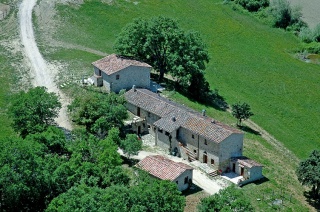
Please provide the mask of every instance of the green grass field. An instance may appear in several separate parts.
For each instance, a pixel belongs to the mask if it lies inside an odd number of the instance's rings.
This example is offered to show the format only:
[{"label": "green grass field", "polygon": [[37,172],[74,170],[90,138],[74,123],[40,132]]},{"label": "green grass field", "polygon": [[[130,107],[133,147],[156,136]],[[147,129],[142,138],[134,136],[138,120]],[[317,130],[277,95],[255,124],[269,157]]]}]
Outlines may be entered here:
[{"label": "green grass field", "polygon": [[87,47],[105,52],[113,53],[113,45],[117,35],[124,26],[135,18],[140,17],[144,18],[159,15],[163,15],[177,19],[184,30],[194,29],[200,32],[209,49],[211,60],[207,67],[206,76],[212,88],[217,88],[230,105],[238,101],[244,101],[250,104],[255,115],[252,119],[282,142],[300,158],[305,158],[314,149],[320,149],[320,134],[317,126],[320,122],[320,69],[319,65],[308,64],[293,58],[293,51],[299,48],[299,41],[291,34],[279,29],[274,29],[259,23],[254,18],[235,12],[227,5],[223,5],[220,0],[200,0],[196,2],[183,0],[167,1],[158,0],[150,1],[142,0],[136,5],[131,2],[117,0],[113,5],[102,4],[97,1],[89,1],[80,7],[70,7],[62,6],[58,7],[63,24],[55,35],[55,39],[74,44],[82,45]]},{"label": "green grass field", "polygon": [[[117,35],[126,24],[139,17],[145,18],[160,15],[171,17],[177,19],[184,30],[198,30],[208,46],[211,59],[206,72],[206,77],[212,88],[218,88],[221,95],[225,97],[228,103],[232,104],[238,101],[244,101],[250,104],[255,115],[252,119],[280,141],[301,159],[307,157],[313,149],[320,149],[320,135],[318,129],[320,109],[320,66],[305,63],[294,58],[293,52],[299,48],[300,44],[297,38],[291,34],[278,29],[274,29],[259,22],[251,16],[234,11],[230,6],[222,4],[222,0],[175,0],[169,1],[157,0],[149,1],[145,0],[139,1],[137,5],[132,2],[121,0],[115,0],[112,5],[103,4],[96,0],[91,0],[80,6],[58,6],[59,28],[54,35],[55,40],[77,45],[104,52],[113,53],[113,45]],[[265,166],[263,174],[269,179],[261,184],[251,184],[244,187],[244,191],[254,205],[257,211],[269,211],[279,209],[285,211],[306,211],[311,209],[307,207],[303,192],[304,188],[300,185],[296,178],[295,171],[297,164],[281,151],[257,135],[246,133],[244,154],[260,162]],[[76,74],[81,73],[92,73],[91,62],[101,57],[80,50],[65,49],[61,47],[45,54],[46,59],[57,60],[68,63],[67,72]],[[236,121],[229,113],[215,110],[191,101],[178,93],[167,92],[170,97],[199,111],[206,107],[208,115],[228,124],[235,125]],[[282,198],[285,202],[283,207],[277,208],[270,203],[277,198]],[[51,49],[43,44],[44,48]]]}]

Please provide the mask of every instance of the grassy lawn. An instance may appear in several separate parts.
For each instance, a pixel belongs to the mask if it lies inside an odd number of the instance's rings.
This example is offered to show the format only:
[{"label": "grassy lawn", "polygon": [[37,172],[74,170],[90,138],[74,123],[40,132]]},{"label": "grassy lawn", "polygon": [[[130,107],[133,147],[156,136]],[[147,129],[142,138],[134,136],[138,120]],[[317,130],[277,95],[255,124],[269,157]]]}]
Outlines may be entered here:
[{"label": "grassy lawn", "polygon": [[[307,157],[313,149],[320,149],[320,135],[317,125],[320,121],[320,82],[320,66],[305,63],[294,58],[293,53],[300,45],[299,41],[291,34],[278,29],[274,29],[259,23],[253,17],[233,11],[228,5],[223,5],[221,0],[174,0],[170,1],[156,0],[151,1],[141,0],[137,4],[122,0],[116,0],[110,5],[92,0],[81,6],[69,6],[61,5],[57,7],[59,18],[61,22],[60,27],[53,37],[58,41],[78,45],[104,52],[113,53],[112,47],[117,35],[124,26],[135,18],[162,15],[177,19],[182,27],[187,30],[192,29],[199,31],[208,46],[211,60],[208,65],[206,77],[212,88],[218,88],[221,95],[225,97],[228,103],[232,104],[238,101],[244,101],[250,104],[255,115],[252,119],[283,143],[286,147],[297,155],[300,159]],[[297,181],[295,171],[297,164],[279,150],[256,135],[246,133],[244,154],[258,161],[264,165],[264,174],[268,180],[261,184],[251,184],[242,188],[255,206],[257,210],[264,211],[279,209],[286,211],[307,211],[306,202],[303,195],[304,188]],[[66,71],[79,76],[83,73],[92,73],[91,62],[102,57],[87,52],[60,48],[51,53],[47,53],[44,57],[69,63]],[[235,121],[229,113],[218,111],[211,108],[206,108],[208,115],[223,122],[234,125]],[[193,101],[192,102],[178,93],[170,92],[170,97],[199,111],[206,107]],[[284,206],[279,208],[271,204],[273,200],[278,198],[284,200]]]}]

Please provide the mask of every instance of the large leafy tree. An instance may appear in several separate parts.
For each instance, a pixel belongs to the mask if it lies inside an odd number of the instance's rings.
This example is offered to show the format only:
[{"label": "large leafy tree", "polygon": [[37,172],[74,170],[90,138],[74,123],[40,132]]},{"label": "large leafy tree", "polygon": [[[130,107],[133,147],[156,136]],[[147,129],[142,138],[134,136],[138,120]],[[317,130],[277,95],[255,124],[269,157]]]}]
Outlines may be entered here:
[{"label": "large leafy tree", "polygon": [[250,105],[249,105],[246,103],[245,102],[241,104],[240,101],[239,103],[233,104],[232,107],[232,114],[236,119],[237,117],[237,124],[240,125],[242,124],[242,121],[247,119],[254,115],[251,111]]},{"label": "large leafy tree", "polygon": [[85,93],[81,96],[76,98],[69,107],[69,109],[72,113],[73,119],[77,124],[85,126],[87,132],[94,134],[101,138],[103,138],[112,127],[122,128],[123,124],[123,120],[128,116],[126,108],[124,105],[126,101],[122,93],[118,94],[112,93],[108,94],[94,93]]},{"label": "large leafy tree", "polygon": [[253,208],[251,204],[244,195],[242,191],[234,186],[233,184],[232,186],[230,186],[225,189],[219,191],[218,193],[208,197],[202,199],[199,205],[198,206],[198,211],[201,212],[206,212],[213,211],[211,212],[220,211],[231,211],[244,212],[248,212],[253,211]]},{"label": "large leafy tree", "polygon": [[55,183],[52,179],[51,175],[57,167],[62,164],[62,160],[54,155],[45,155],[44,145],[30,140],[23,140],[19,138],[17,139],[9,139],[0,141],[0,211],[40,211],[44,209],[46,205],[54,196],[53,188]]},{"label": "large leafy tree", "polygon": [[299,181],[304,185],[308,186],[312,188],[311,192],[313,197],[316,199],[318,199],[320,195],[320,151],[316,150],[314,150],[306,160],[300,162],[300,164],[296,171],[298,178]]},{"label": "large leafy tree", "polygon": [[120,54],[144,61],[152,65],[155,70],[159,71],[159,82],[164,78],[164,73],[168,72],[180,82],[184,86],[191,86],[193,78],[200,74],[204,75],[205,66],[209,61],[208,53],[199,33],[193,31],[185,32],[179,27],[176,21],[170,18],[159,16],[161,17],[155,17],[149,20],[143,19],[137,19],[132,23],[128,24],[119,35],[114,47]]},{"label": "large leafy tree", "polygon": [[126,155],[130,158],[131,155],[137,155],[138,153],[142,148],[142,141],[139,139],[138,138],[136,134],[127,134],[125,139],[121,142],[121,147]]},{"label": "large leafy tree", "polygon": [[12,97],[13,101],[9,109],[10,114],[13,120],[13,127],[23,138],[30,134],[39,132],[43,132],[50,125],[54,124],[54,120],[58,115],[59,111],[61,107],[61,103],[59,102],[58,97],[55,93],[49,93],[45,87],[35,87],[26,92],[21,92]]}]

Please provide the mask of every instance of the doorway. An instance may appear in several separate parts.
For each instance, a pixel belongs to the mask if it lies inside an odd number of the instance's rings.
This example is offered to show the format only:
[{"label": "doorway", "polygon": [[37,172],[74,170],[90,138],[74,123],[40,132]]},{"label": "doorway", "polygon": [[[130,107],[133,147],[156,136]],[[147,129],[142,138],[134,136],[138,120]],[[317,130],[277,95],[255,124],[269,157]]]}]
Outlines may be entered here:
[{"label": "doorway", "polygon": [[235,163],[233,163],[232,170],[234,173],[235,171]]},{"label": "doorway", "polygon": [[207,155],[205,153],[203,156],[203,163],[207,163]]},{"label": "doorway", "polygon": [[141,126],[138,126],[138,135],[142,134],[141,133]]},{"label": "doorway", "polygon": [[140,109],[141,108],[137,107],[137,116],[141,117],[140,116]]},{"label": "doorway", "polygon": [[241,167],[241,174],[239,175],[243,176],[244,174],[244,169],[245,168]]}]

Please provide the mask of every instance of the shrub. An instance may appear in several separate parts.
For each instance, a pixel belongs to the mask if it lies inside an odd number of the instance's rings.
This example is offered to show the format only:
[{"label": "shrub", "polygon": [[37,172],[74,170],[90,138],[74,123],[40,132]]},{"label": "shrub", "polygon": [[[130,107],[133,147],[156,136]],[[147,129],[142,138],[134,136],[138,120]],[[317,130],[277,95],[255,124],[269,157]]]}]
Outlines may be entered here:
[{"label": "shrub", "polygon": [[261,8],[265,8],[265,7],[269,6],[269,0],[235,0],[235,3],[239,4],[246,9],[251,12],[255,12],[261,9]]},{"label": "shrub", "polygon": [[303,27],[299,33],[299,38],[304,42],[309,43],[313,41],[313,32],[307,27]]},{"label": "shrub", "polygon": [[307,52],[315,54],[319,54],[320,52],[320,43],[318,42],[310,42],[312,43],[305,44],[303,47],[302,51],[307,51]]},{"label": "shrub", "polygon": [[313,31],[313,41],[320,42],[320,24],[318,24]]},{"label": "shrub", "polygon": [[305,26],[305,24],[301,19],[302,15],[301,10],[301,8],[297,7],[292,8],[287,0],[273,0],[271,6],[271,14],[273,15],[274,19],[274,26],[277,27],[285,29],[298,31],[301,27]]}]

